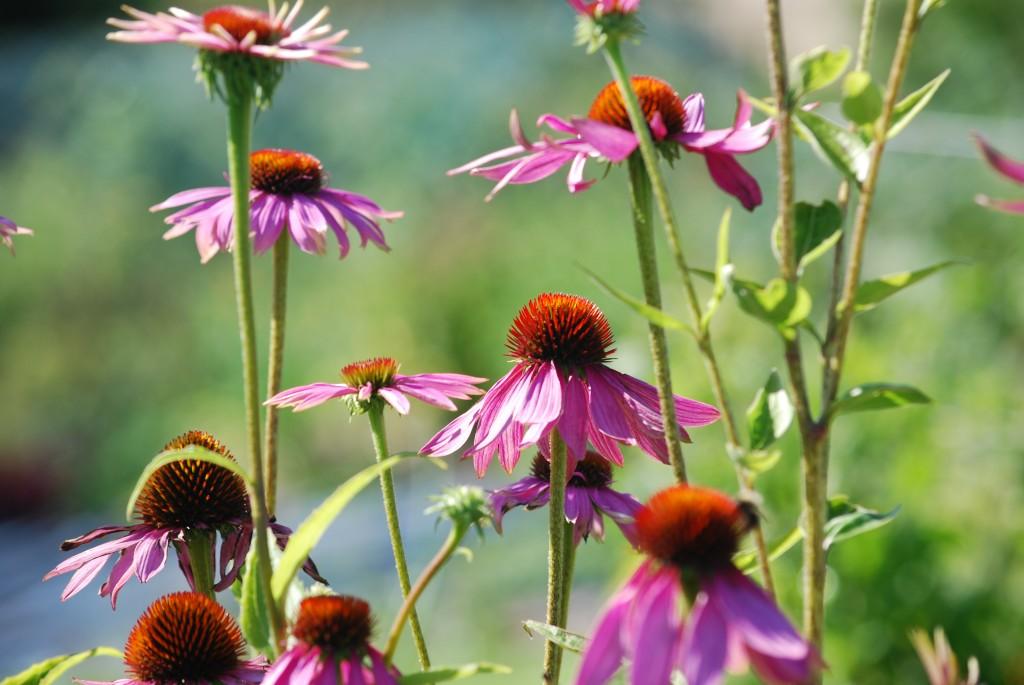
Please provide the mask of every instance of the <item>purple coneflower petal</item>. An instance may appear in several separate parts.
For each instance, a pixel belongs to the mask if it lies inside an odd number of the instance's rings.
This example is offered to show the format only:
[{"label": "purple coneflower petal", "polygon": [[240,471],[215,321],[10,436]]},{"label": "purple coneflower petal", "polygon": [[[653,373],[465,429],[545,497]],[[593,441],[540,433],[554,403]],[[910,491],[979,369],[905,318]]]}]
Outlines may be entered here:
[{"label": "purple coneflower petal", "polygon": [[721,681],[726,666],[729,641],[728,629],[725,619],[709,601],[706,593],[700,593],[697,598],[687,620],[683,641],[679,656],[679,663],[689,685],[718,685]]},{"label": "purple coneflower petal", "polygon": [[1008,179],[1024,185],[1024,162],[1019,162],[1004,155],[994,148],[983,138],[979,135],[975,135],[974,139],[988,162],[996,171]]},{"label": "purple coneflower petal", "polygon": [[578,459],[585,457],[587,441],[587,430],[590,419],[588,390],[582,380],[575,374],[570,376],[563,386],[562,391],[563,404],[562,412],[557,425],[560,436],[565,441],[569,451]]},{"label": "purple coneflower petal", "polygon": [[629,618],[627,633],[633,644],[630,682],[639,685],[643,683],[669,683],[673,666],[677,663],[682,627],[680,608],[681,589],[677,573],[670,568],[663,568],[649,574],[647,581],[638,587]]},{"label": "purple coneflower petal", "polygon": [[396,389],[392,388],[380,388],[377,392],[381,397],[397,411],[400,415],[407,415],[410,409],[410,403],[407,397],[403,393]]},{"label": "purple coneflower petal", "polygon": [[627,647],[623,639],[629,619],[637,588],[646,582],[649,575],[649,563],[643,563],[626,583],[609,601],[602,612],[583,655],[575,685],[603,685],[611,680],[627,656]]},{"label": "purple coneflower petal", "polygon": [[591,119],[585,118],[573,118],[572,123],[581,137],[603,156],[613,162],[620,162],[629,157],[639,144],[636,136],[632,131]]},{"label": "purple coneflower petal", "polygon": [[983,195],[978,195],[975,200],[979,205],[999,211],[1015,214],[1024,214],[1024,201],[1009,201],[995,200]]},{"label": "purple coneflower petal", "polygon": [[751,211],[760,205],[763,200],[761,191],[758,182],[730,155],[709,153],[705,155],[706,164],[713,181],[725,192],[737,198],[745,209]]},{"label": "purple coneflower petal", "polygon": [[324,403],[329,400],[355,394],[357,391],[349,386],[342,384],[320,383],[315,383],[296,387],[281,392],[266,401],[264,404],[285,407],[292,407],[296,413]]}]

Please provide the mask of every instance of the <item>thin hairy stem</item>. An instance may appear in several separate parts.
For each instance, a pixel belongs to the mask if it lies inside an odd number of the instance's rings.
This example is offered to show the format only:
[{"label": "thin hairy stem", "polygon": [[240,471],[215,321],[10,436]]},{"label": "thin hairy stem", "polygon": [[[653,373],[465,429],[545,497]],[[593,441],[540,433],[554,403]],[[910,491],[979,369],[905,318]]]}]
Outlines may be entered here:
[{"label": "thin hairy stem", "polygon": [[568,621],[577,547],[574,537],[574,528],[572,523],[564,520],[563,545],[563,585],[561,613],[561,627],[567,627]]},{"label": "thin hairy stem", "polygon": [[[267,397],[273,397],[281,390],[285,337],[287,294],[288,264],[290,236],[284,231],[274,245],[273,254],[272,299],[271,307]],[[266,409],[265,454],[267,501],[268,511],[272,514],[276,511],[278,432],[279,408],[269,404]]]},{"label": "thin hairy stem", "polygon": [[[555,428],[551,432],[550,457],[550,474],[548,580],[546,622],[551,625],[564,628],[563,606],[567,605],[563,595],[567,592],[565,572],[566,563],[564,541],[566,531],[564,507],[567,478],[567,463],[566,445]],[[546,641],[543,667],[542,682],[546,685],[558,684],[559,680],[563,648],[551,641]]]}]

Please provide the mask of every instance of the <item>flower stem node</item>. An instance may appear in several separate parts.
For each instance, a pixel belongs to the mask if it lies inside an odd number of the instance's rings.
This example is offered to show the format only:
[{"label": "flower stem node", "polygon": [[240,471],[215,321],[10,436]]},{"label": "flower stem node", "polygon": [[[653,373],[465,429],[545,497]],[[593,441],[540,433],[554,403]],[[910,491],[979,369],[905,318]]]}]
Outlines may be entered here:
[{"label": "flower stem node", "polygon": [[644,26],[634,13],[626,12],[602,12],[599,7],[592,13],[578,15],[575,33],[575,44],[586,48],[589,55],[597,52],[609,42],[638,41],[645,32]]},{"label": "flower stem node", "polygon": [[226,103],[252,101],[261,111],[270,108],[274,92],[284,74],[285,62],[265,59],[242,52],[227,52],[216,50],[201,49],[197,55],[196,62],[197,80],[204,85],[210,97],[217,96]]},{"label": "flower stem node", "polygon": [[483,537],[483,524],[490,520],[492,516],[486,493],[479,487],[461,485],[447,488],[439,495],[430,498],[434,503],[424,513],[429,514],[438,514],[439,519],[449,519],[457,530],[466,531],[471,527],[475,527],[480,536]]}]

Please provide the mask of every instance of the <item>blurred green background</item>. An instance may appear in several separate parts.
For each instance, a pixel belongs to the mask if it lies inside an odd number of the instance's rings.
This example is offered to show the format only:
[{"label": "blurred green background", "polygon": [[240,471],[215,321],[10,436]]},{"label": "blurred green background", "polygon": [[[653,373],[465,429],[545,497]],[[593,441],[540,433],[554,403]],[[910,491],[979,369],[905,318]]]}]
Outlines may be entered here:
[{"label": "blurred green background", "polygon": [[[0,49],[0,212],[37,231],[17,241],[17,259],[0,254],[0,545],[0,674],[53,654],[123,641],[138,611],[160,591],[183,586],[171,567],[151,587],[129,586],[116,615],[88,591],[60,607],[58,581],[42,586],[38,579],[59,560],[58,541],[121,517],[125,498],[144,463],[171,437],[190,428],[207,429],[238,450],[243,441],[239,354],[228,257],[200,266],[191,237],[163,243],[161,219],[146,209],[179,189],[220,183],[225,165],[223,108],[194,83],[189,48],[107,44],[103,18],[119,14],[115,2],[50,2],[3,9]],[[844,418],[836,428],[831,488],[873,508],[904,507],[895,524],[837,547],[831,557],[826,655],[830,682],[869,685],[926,681],[905,635],[914,626],[944,625],[958,653],[978,655],[986,683],[1024,683],[1024,559],[1024,414],[1019,391],[1024,369],[1022,218],[995,215],[972,204],[974,193],[1020,194],[979,162],[967,136],[982,130],[1006,151],[1024,157],[1023,8],[997,0],[955,1],[928,19],[913,56],[907,87],[918,87],[949,65],[954,71],[930,108],[893,145],[885,162],[868,251],[867,277],[955,258],[971,262],[927,281],[856,321],[845,384],[884,380],[916,384],[935,398],[933,406]],[[560,0],[332,3],[334,24],[349,27],[373,68],[360,74],[303,64],[290,69],[270,110],[255,124],[255,147],[293,147],[320,156],[335,186],[367,194],[407,217],[385,228],[393,251],[356,250],[344,261],[292,252],[285,386],[332,378],[344,363],[382,354],[397,357],[406,372],[457,371],[496,378],[505,371],[504,334],[517,308],[543,290],[568,290],[594,298],[609,316],[618,338],[617,368],[649,378],[644,321],[594,287],[576,265],[586,265],[623,289],[640,292],[622,169],[579,197],[566,194],[561,175],[535,186],[510,188],[485,205],[486,181],[445,177],[444,170],[508,143],[507,112],[517,106],[527,123],[543,112],[582,114],[608,77],[602,61],[571,46],[573,15]],[[470,565],[456,560],[424,600],[422,613],[438,663],[484,659],[512,664],[517,673],[487,682],[534,682],[543,646],[519,629],[519,620],[543,616],[545,515],[511,513],[504,538],[490,534]],[[644,0],[647,37],[625,55],[632,68],[707,96],[710,126],[730,121],[738,86],[760,96],[768,90],[761,2]],[[339,404],[282,418],[284,520],[295,525],[328,489],[372,459],[366,427]],[[365,595],[376,607],[382,632],[398,602],[377,494],[369,491],[333,527],[318,560],[339,591]],[[735,405],[742,409],[782,355],[778,339],[727,302],[714,331]],[[699,158],[686,156],[669,177],[693,263],[711,264],[717,219],[732,201],[713,187]],[[768,238],[774,212],[774,148],[745,160],[765,188],[766,205],[751,215],[734,206],[733,251],[739,274],[761,280],[774,273]],[[447,481],[475,482],[469,465],[454,463],[446,474],[422,465],[397,473],[414,569],[420,569],[444,536],[420,512]],[[604,599],[636,560],[613,529],[608,542],[583,548],[570,628],[586,633]],[[784,2],[791,55],[820,44],[855,46],[860,2]],[[794,526],[798,508],[798,450],[790,434],[782,463],[761,479],[770,538]],[[717,425],[696,431],[687,457],[694,480],[734,492],[735,483]],[[389,420],[394,450],[415,449],[450,417],[419,404],[408,418]],[[688,338],[671,338],[676,391],[710,401],[703,369]],[[814,202],[833,197],[839,178],[801,146],[797,197]],[[671,480],[668,469],[635,452],[617,479],[642,499]],[[873,72],[886,74],[902,3],[883,0]],[[778,562],[777,580],[787,612],[799,616],[798,551]],[[256,259],[255,281],[264,355],[270,259]],[[676,277],[665,263],[661,272],[671,311],[683,316]],[[82,677],[116,674],[116,666],[98,663],[76,672]],[[807,275],[818,294],[825,277],[823,259]],[[496,487],[509,479],[495,471],[484,484]],[[212,4],[184,2],[197,12]]]}]

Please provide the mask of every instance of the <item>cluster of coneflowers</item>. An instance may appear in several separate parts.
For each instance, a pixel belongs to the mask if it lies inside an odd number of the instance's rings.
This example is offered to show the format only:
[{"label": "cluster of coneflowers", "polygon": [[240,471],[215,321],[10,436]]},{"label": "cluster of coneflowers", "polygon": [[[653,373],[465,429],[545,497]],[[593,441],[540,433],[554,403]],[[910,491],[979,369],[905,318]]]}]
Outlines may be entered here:
[{"label": "cluster of coneflowers", "polygon": [[[268,107],[287,62],[308,61],[346,69],[366,68],[341,41],[347,34],[324,23],[326,8],[300,24],[301,2],[263,10],[223,6],[199,16],[179,9],[153,14],[125,7],[129,19],[111,19],[110,40],[129,43],[181,43],[198,49],[197,70],[208,88],[228,105],[229,185],[184,190],[153,206],[152,211],[168,210],[166,239],[193,232],[202,264],[222,252],[232,253],[242,340],[249,468],[242,468],[228,448],[208,433],[193,430],[171,440],[144,474],[129,506],[135,522],[98,528],[61,545],[74,553],[45,576],[70,575],[60,599],[70,599],[110,568],[98,591],[115,609],[119,594],[133,578],[144,584],[165,568],[172,549],[189,590],[160,597],[139,617],[124,646],[125,684],[389,685],[402,679],[392,657],[407,622],[427,683],[486,668],[432,672],[426,640],[415,611],[416,600],[468,531],[490,519],[498,533],[510,510],[548,508],[550,542],[544,683],[558,683],[576,547],[592,537],[603,541],[609,518],[640,556],[640,564],[596,619],[576,680],[577,685],[603,685],[624,669],[631,685],[666,685],[679,672],[689,685],[715,685],[727,673],[752,669],[765,683],[794,685],[813,681],[825,666],[817,646],[798,632],[774,602],[766,560],[761,568],[768,590],[751,580],[735,562],[742,538],[753,530],[762,548],[757,508],[751,501],[688,483],[680,444],[690,440],[687,430],[719,421],[718,407],[672,393],[663,328],[651,323],[650,336],[655,385],[613,369],[614,337],[608,319],[593,301],[568,293],[544,293],[530,299],[513,318],[505,342],[512,369],[484,392],[484,378],[454,373],[403,374],[394,358],[376,357],[343,366],[340,380],[281,389],[289,244],[309,254],[323,254],[332,233],[344,259],[355,234],[361,245],[389,249],[380,224],[403,216],[356,192],[330,187],[322,163],[310,153],[285,149],[248,150],[255,109]],[[702,94],[681,96],[660,77],[626,75],[618,44],[638,33],[638,0],[567,0],[578,16],[581,38],[605,52],[615,80],[599,89],[585,117],[540,116],[536,124],[549,130],[532,143],[512,111],[512,145],[448,172],[476,174],[496,182],[487,199],[508,185],[538,182],[568,166],[567,187],[573,194],[593,186],[586,164],[627,164],[646,306],[657,310],[661,299],[650,232],[652,191],[669,221],[657,157],[675,161],[683,151],[702,155],[712,182],[750,211],[764,200],[758,183],[735,158],[765,148],[776,130],[772,118],[752,124],[752,101],[741,89],[734,119],[725,129],[706,126]],[[303,548],[296,552],[289,540],[317,536],[304,523],[301,537],[275,519],[278,408],[302,411],[338,399],[351,415],[366,415],[377,465],[362,473],[379,477],[403,603],[382,650],[373,643],[374,621],[368,602],[331,589]],[[415,400],[449,411],[478,395],[477,401],[419,448],[424,457],[462,456],[482,478],[495,458],[508,474],[515,472],[524,451],[534,450],[528,475],[487,495],[466,487],[448,492],[437,507],[452,521],[452,535],[414,584],[406,561],[390,468],[397,463],[388,446],[384,420],[386,407],[406,416]],[[250,257],[270,251],[275,252],[268,393],[258,393]],[[636,449],[671,467],[677,481],[643,502],[611,486],[625,461],[624,447]],[[981,143],[992,165],[1011,179],[1024,182],[1024,168]],[[237,623],[218,600],[229,589],[239,589],[247,616]],[[0,239],[11,248],[12,237],[32,232],[0,216]],[[291,562],[318,584],[309,588],[278,573]],[[947,668],[945,657],[928,652],[929,673]],[[280,599],[294,588],[302,600],[290,607]],[[1021,212],[1018,204],[984,201],[998,208]],[[261,440],[260,405],[266,407],[266,430]]]}]

